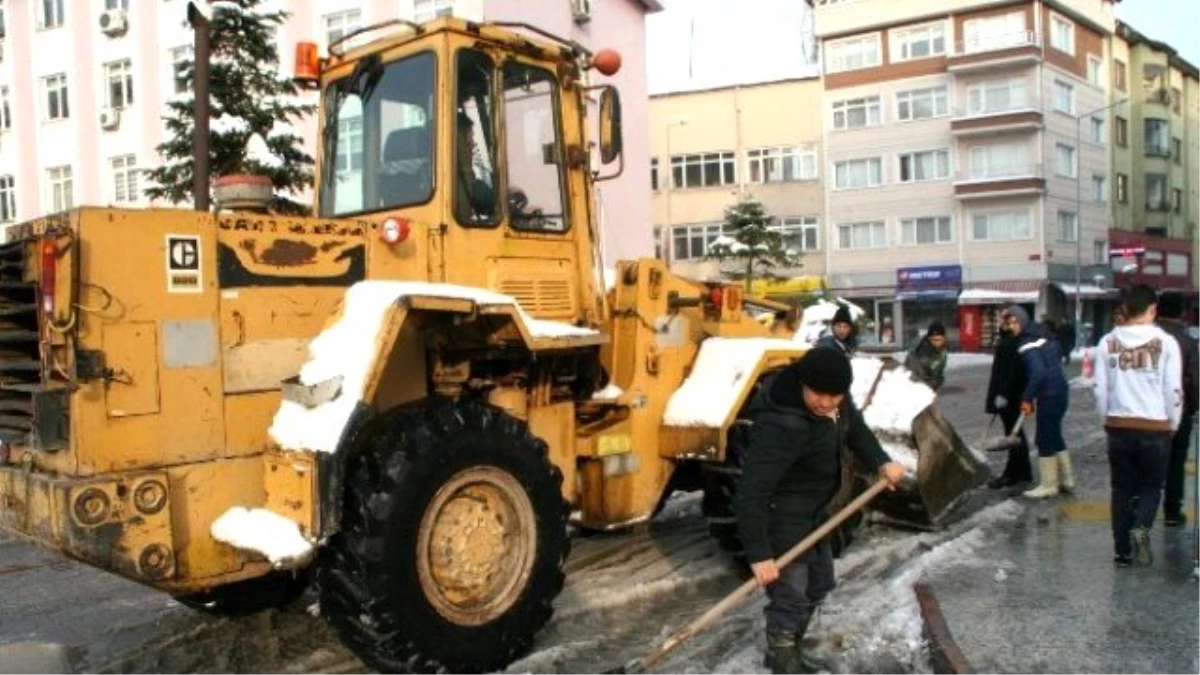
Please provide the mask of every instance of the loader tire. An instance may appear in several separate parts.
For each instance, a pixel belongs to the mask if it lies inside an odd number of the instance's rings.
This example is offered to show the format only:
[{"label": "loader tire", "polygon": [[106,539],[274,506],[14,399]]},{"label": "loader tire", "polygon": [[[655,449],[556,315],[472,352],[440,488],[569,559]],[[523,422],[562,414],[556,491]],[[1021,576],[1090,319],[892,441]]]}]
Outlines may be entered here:
[{"label": "loader tire", "polygon": [[175,596],[175,600],[190,608],[217,616],[236,617],[248,616],[269,609],[281,609],[297,601],[304,593],[310,584],[312,576],[309,570],[295,571],[274,571],[259,577],[236,582],[197,593]]},{"label": "loader tire", "polygon": [[732,552],[736,556],[743,555],[743,545],[738,535],[734,501],[738,484],[740,480],[748,446],[750,424],[748,420],[737,419],[731,428],[727,439],[725,461],[719,465],[704,465],[702,512],[707,521],[710,534],[722,549]]},{"label": "loader tire", "polygon": [[567,524],[568,507],[561,495],[562,472],[548,461],[546,445],[529,432],[525,424],[483,403],[430,400],[387,411],[367,424],[357,437],[346,468],[344,523],[322,552],[317,571],[322,613],[349,647],[369,666],[384,672],[481,672],[502,668],[528,649],[536,632],[551,618],[553,600],[564,585],[562,566],[568,552]]}]

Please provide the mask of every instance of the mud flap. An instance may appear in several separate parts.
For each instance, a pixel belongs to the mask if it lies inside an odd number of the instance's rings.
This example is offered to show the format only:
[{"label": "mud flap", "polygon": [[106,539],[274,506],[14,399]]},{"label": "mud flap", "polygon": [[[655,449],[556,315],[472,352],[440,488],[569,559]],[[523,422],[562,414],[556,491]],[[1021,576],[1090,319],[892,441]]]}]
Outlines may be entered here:
[{"label": "mud flap", "polygon": [[921,528],[936,528],[942,526],[967,492],[983,484],[989,477],[989,469],[966,445],[935,404],[928,407],[913,419],[912,436],[918,454],[917,477],[916,483],[900,490],[881,494],[873,504],[873,509],[889,521]]}]

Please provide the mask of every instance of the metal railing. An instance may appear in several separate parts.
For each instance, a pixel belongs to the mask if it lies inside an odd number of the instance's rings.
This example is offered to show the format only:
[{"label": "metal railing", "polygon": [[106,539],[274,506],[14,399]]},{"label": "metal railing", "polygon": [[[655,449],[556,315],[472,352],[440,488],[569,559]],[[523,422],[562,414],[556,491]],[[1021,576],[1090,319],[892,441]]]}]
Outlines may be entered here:
[{"label": "metal railing", "polygon": [[958,56],[995,51],[1027,46],[1040,46],[1042,42],[1041,34],[1030,29],[1018,32],[979,36],[975,38],[960,41],[955,44],[954,56]]}]

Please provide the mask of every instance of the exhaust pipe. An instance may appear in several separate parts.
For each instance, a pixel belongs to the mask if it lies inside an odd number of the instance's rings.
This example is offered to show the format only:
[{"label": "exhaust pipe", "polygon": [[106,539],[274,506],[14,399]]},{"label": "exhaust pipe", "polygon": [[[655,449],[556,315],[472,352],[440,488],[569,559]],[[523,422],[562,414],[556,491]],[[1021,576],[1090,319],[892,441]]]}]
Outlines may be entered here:
[{"label": "exhaust pipe", "polygon": [[210,69],[210,20],[208,15],[212,8],[201,9],[196,2],[189,2],[187,8],[187,18],[194,31],[194,113],[193,158],[193,178],[194,210],[204,212],[209,211],[209,160],[210,110],[209,91]]}]

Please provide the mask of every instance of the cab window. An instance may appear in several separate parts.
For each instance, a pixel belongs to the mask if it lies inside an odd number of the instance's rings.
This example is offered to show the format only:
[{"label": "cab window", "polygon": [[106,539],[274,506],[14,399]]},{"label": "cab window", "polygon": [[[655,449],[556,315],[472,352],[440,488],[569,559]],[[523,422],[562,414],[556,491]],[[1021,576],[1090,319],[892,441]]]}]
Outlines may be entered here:
[{"label": "cab window", "polygon": [[471,50],[461,50],[456,57],[456,71],[457,87],[454,142],[453,210],[457,221],[465,225],[496,225],[499,221],[499,206],[496,198],[495,133],[493,91],[495,63],[487,54]]},{"label": "cab window", "polygon": [[565,232],[568,226],[563,199],[563,152],[556,112],[556,80],[550,71],[517,61],[509,61],[503,67],[503,82],[507,205],[510,225],[519,230],[546,232]]}]

